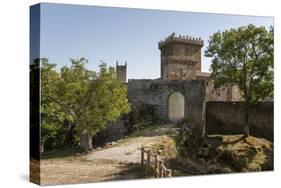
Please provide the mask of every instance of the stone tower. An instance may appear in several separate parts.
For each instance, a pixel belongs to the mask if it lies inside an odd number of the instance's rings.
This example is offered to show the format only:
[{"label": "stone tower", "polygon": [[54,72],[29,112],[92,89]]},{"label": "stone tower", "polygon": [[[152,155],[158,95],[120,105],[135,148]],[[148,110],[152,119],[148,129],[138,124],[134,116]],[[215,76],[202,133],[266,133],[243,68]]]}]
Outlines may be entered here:
[{"label": "stone tower", "polygon": [[179,35],[178,37],[173,33],[163,41],[158,42],[158,46],[161,51],[161,79],[166,80],[195,80],[196,78],[197,72],[201,72],[201,49],[203,46],[203,41],[201,38],[197,38],[186,36]]},{"label": "stone tower", "polygon": [[125,60],[125,65],[118,65],[118,61],[116,61],[116,68],[117,78],[121,80],[125,83],[126,83],[127,79],[127,63]]}]

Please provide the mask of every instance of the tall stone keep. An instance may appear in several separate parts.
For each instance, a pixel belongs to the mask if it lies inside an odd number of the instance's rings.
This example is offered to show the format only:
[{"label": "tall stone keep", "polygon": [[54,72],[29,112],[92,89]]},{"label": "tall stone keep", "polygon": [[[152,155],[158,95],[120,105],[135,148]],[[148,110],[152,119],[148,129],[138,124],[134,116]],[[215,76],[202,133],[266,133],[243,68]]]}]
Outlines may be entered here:
[{"label": "tall stone keep", "polygon": [[166,80],[195,80],[196,78],[197,72],[201,72],[201,49],[204,44],[202,38],[197,38],[181,35],[175,37],[175,33],[170,34],[163,42],[163,40],[158,43],[158,46],[161,51],[161,79]]},{"label": "tall stone keep", "polygon": [[121,80],[125,83],[126,83],[127,79],[127,62],[125,62],[125,65],[120,65],[119,66],[118,61],[116,61],[116,66],[117,78]]}]

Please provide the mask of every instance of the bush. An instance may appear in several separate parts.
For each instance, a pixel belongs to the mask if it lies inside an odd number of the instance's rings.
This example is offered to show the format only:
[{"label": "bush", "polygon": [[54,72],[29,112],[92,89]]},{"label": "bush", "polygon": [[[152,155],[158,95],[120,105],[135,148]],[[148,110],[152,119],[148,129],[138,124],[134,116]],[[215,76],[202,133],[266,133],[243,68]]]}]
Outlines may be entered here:
[{"label": "bush", "polygon": [[176,137],[176,147],[178,151],[181,155],[186,155],[195,153],[197,154],[201,145],[202,145],[204,139],[202,136],[202,126],[196,124],[191,122],[188,122],[188,120],[183,120],[177,125],[180,126],[180,130],[177,136]]},{"label": "bush", "polygon": [[146,104],[142,103],[142,104],[138,106],[135,110],[133,110],[126,116],[127,120],[125,125],[127,126],[128,132],[132,132],[137,131],[141,129],[159,122],[160,119],[159,118],[157,111],[157,106],[155,105]]}]

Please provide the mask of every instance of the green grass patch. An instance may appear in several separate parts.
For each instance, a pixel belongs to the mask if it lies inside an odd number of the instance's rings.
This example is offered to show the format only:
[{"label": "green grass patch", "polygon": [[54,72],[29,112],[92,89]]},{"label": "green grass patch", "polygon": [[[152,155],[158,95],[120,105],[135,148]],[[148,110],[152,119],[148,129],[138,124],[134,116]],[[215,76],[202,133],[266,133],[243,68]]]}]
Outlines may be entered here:
[{"label": "green grass patch", "polygon": [[189,174],[180,170],[176,169],[177,170],[173,170],[173,177],[187,176],[191,174]]}]

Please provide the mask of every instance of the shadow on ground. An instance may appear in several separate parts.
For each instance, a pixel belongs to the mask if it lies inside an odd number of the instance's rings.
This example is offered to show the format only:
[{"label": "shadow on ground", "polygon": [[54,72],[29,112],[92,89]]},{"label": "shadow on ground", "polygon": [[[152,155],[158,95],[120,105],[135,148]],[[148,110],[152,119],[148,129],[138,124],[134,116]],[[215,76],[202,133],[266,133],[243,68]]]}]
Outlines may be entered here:
[{"label": "shadow on ground", "polygon": [[78,147],[73,147],[75,148],[58,149],[42,153],[41,158],[42,159],[51,159],[55,158],[57,159],[61,158],[77,156],[85,154],[85,153],[82,148]]},{"label": "shadow on ground", "polygon": [[153,171],[152,169],[147,170],[147,169],[142,166],[141,164],[137,163],[124,163],[120,172],[116,173],[108,174],[109,177],[115,177],[111,179],[112,181],[119,180],[125,180],[142,179],[147,179],[154,178]]}]

